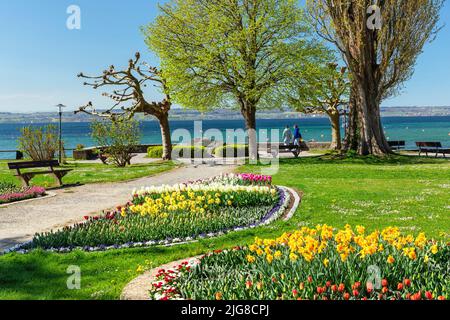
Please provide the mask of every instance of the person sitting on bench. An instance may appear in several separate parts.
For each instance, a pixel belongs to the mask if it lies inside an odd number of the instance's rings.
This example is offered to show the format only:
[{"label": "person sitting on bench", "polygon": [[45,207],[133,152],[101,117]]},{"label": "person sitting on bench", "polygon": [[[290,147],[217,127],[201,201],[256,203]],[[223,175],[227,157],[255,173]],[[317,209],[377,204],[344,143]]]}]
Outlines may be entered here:
[{"label": "person sitting on bench", "polygon": [[294,128],[294,145],[299,146],[300,146],[300,143],[302,139],[302,136],[298,125],[295,125]]},{"label": "person sitting on bench", "polygon": [[288,146],[289,145],[291,144],[293,136],[292,137],[292,132],[289,126],[286,126],[285,130],[283,132],[283,137],[284,145]]}]

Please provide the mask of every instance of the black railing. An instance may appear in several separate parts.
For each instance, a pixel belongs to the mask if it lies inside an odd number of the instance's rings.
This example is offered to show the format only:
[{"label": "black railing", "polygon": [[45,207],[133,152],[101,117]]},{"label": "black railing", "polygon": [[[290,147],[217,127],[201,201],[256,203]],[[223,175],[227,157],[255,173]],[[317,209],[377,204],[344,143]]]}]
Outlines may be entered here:
[{"label": "black railing", "polygon": [[16,150],[0,150],[0,153],[15,153],[16,156],[15,157],[16,160],[22,160],[24,156],[22,151]]}]

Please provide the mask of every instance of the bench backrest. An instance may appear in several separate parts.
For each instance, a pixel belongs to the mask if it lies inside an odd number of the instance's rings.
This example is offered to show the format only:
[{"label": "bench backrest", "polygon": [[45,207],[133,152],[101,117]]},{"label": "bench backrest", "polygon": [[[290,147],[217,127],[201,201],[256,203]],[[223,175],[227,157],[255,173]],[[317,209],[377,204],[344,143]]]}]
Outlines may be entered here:
[{"label": "bench backrest", "polygon": [[60,166],[58,160],[49,160],[47,161],[34,161],[16,162],[8,163],[9,170],[10,169],[24,169],[35,168],[52,167],[56,167]]},{"label": "bench backrest", "polygon": [[402,147],[406,146],[406,142],[404,141],[388,141],[389,146],[394,147]]},{"label": "bench backrest", "polygon": [[294,148],[298,148],[299,146],[292,144],[288,145],[280,144],[279,147],[280,150],[289,150]]},{"label": "bench backrest", "polygon": [[442,148],[442,144],[439,142],[416,142],[416,146],[420,148]]}]

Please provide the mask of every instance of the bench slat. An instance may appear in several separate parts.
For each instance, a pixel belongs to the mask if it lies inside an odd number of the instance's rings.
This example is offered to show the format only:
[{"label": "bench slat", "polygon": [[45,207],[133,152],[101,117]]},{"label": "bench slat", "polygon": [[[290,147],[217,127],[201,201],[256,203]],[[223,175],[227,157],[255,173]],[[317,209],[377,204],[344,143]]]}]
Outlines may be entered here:
[{"label": "bench slat", "polygon": [[47,161],[32,161],[18,162],[14,162],[8,163],[9,170],[10,169],[24,169],[35,168],[52,167],[56,167],[60,166],[58,160],[51,160]]},{"label": "bench slat", "polygon": [[434,148],[439,149],[437,148],[442,148],[442,144],[439,142],[416,142],[416,146],[420,148]]}]

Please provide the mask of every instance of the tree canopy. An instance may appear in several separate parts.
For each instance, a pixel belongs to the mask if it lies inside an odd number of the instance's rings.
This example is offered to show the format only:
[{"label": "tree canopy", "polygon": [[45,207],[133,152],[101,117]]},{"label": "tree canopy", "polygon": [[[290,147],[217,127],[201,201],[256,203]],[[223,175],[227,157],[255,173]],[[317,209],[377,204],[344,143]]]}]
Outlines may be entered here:
[{"label": "tree canopy", "polygon": [[[350,130],[348,134],[351,148],[357,149],[360,154],[385,154],[391,151],[384,135],[380,117],[380,105],[383,100],[395,94],[412,75],[416,61],[427,41],[433,40],[439,29],[438,24],[440,11],[445,0],[417,0],[413,1],[381,0],[375,3],[371,0],[308,0],[308,6],[319,35],[336,45],[347,64],[352,77],[352,89],[351,110],[352,116]],[[374,21],[374,12],[379,12],[378,21]]]},{"label": "tree canopy", "polygon": [[[256,129],[255,115],[257,108],[280,108],[284,102],[283,97],[277,96],[280,86],[286,85],[286,80],[294,73],[299,61],[317,53],[321,49],[309,37],[310,31],[296,0],[173,0],[160,7],[161,13],[154,22],[144,28],[147,45],[160,56],[163,73],[171,92],[173,101],[186,107],[202,110],[233,107],[240,109],[246,121],[247,129]],[[248,137],[252,150],[256,143],[255,137]]]}]

